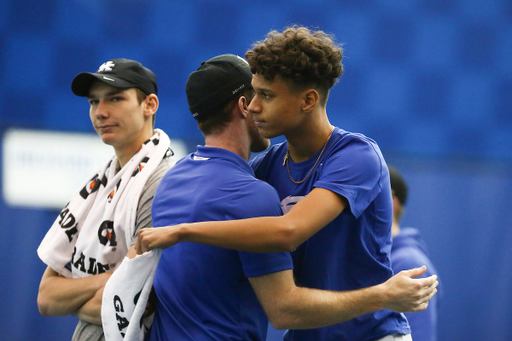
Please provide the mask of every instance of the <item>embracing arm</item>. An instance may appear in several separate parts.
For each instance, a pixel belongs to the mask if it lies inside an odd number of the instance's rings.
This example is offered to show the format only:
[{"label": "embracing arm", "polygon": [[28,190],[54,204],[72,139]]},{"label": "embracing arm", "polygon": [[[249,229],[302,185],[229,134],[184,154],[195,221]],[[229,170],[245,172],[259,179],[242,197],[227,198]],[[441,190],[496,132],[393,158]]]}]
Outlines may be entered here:
[{"label": "embracing arm", "polygon": [[328,291],[298,287],[294,284],[292,270],[288,270],[258,277],[249,278],[250,282],[272,325],[277,329],[305,329],[318,328],[344,322],[356,317],[383,309],[388,309],[398,312],[414,312],[426,310],[428,302],[437,291],[438,280],[435,275],[427,278],[417,279],[411,278],[423,274],[427,268],[423,267],[401,272],[383,283],[375,286],[357,290],[341,292]]},{"label": "embracing arm", "polygon": [[144,252],[154,248],[166,248],[182,241],[194,242],[243,251],[254,252],[280,252],[293,250],[337,217],[347,205],[346,199],[328,190],[320,188],[315,188],[302,200],[295,205],[287,214],[277,217],[262,217],[237,220],[194,223],[140,230],[136,246],[138,252]]},{"label": "embracing arm", "polygon": [[40,312],[43,316],[62,316],[75,313],[79,309],[88,301],[94,297],[99,290],[103,288],[111,274],[105,273],[78,279],[63,277],[48,266],[41,280],[37,300],[38,307]]}]

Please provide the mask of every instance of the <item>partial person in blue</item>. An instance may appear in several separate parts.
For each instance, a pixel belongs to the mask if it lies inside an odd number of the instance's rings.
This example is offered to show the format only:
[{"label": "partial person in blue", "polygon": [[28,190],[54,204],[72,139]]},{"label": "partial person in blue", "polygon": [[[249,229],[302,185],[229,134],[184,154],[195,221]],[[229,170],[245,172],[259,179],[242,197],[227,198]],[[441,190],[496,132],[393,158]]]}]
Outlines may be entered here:
[{"label": "partial person in blue", "polygon": [[[400,224],[405,208],[408,196],[408,185],[400,172],[395,168],[388,165],[393,198],[393,219],[392,230],[393,242],[391,254],[391,262],[393,270],[397,273],[403,270],[423,265],[427,265],[427,271],[423,276],[429,276],[437,273],[436,269],[429,258],[426,245],[417,229],[411,227],[401,228]],[[428,307],[425,311],[405,314],[409,322],[411,329],[414,341],[437,341],[437,317],[441,290],[441,286],[438,286],[438,294],[431,299]]]},{"label": "partial person in blue", "polygon": [[[329,121],[326,110],[329,91],[343,72],[341,47],[334,42],[331,36],[321,31],[313,32],[304,27],[290,27],[283,32],[271,31],[264,41],[256,43],[246,54],[253,76],[252,80],[255,96],[247,108],[261,136],[271,138],[284,135],[287,141],[271,147],[267,152],[257,156],[251,163],[257,177],[273,186],[277,190],[284,215],[225,221],[191,223],[169,226],[168,221],[159,220],[154,223],[162,228],[147,229],[140,232],[137,247],[144,250],[171,246],[178,242],[195,242],[249,252],[293,251],[294,277],[298,286],[325,290],[365,292],[366,288],[388,281],[392,276],[390,261],[391,243],[392,205],[388,168],[376,143],[364,135],[349,132],[333,126]],[[286,332],[284,340],[387,340],[410,340],[410,328],[404,315],[390,310],[380,310],[331,326],[306,330],[313,327],[300,324]],[[426,279],[410,279],[426,272],[423,267],[401,273],[419,288],[427,287],[434,292],[437,284],[436,275]],[[369,298],[353,306],[360,310],[372,302]],[[425,301],[414,309],[423,311],[429,303]],[[212,182],[221,176],[216,174],[211,176]],[[319,317],[313,310],[310,318]],[[257,201],[251,200],[250,207]]]}]

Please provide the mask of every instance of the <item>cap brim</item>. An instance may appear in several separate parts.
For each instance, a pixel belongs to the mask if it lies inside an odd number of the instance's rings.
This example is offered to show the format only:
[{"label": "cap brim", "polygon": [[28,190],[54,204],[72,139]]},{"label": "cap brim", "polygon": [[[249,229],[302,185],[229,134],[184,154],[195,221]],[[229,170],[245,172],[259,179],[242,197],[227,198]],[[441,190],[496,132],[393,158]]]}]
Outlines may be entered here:
[{"label": "cap brim", "polygon": [[79,74],[73,79],[71,87],[73,92],[75,95],[85,97],[89,95],[90,87],[94,81],[98,80],[106,84],[119,88],[129,88],[133,87],[133,84],[117,77],[106,74],[101,74],[84,72]]}]

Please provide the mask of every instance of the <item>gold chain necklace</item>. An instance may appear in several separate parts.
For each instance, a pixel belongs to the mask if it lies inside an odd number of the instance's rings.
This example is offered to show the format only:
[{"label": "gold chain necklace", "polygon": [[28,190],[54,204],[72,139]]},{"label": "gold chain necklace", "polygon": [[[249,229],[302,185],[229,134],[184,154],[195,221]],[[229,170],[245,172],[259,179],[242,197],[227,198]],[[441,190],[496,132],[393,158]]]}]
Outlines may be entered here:
[{"label": "gold chain necklace", "polygon": [[323,146],[323,147],[315,163],[309,172],[305,177],[305,178],[300,181],[298,181],[294,180],[291,174],[289,166],[289,160],[290,156],[289,147],[287,148],[287,152],[283,160],[283,166],[286,165],[288,173],[289,176],[292,182],[296,184],[300,184],[304,182],[310,175],[315,168],[319,161],[331,137],[334,130],[334,126],[333,126],[327,139]]}]

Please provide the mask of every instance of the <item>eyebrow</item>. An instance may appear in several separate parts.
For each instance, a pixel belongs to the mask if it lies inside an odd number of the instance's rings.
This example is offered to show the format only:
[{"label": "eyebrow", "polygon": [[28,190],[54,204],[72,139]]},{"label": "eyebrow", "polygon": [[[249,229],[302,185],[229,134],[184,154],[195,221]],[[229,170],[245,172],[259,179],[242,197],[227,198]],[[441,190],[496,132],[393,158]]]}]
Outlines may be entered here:
[{"label": "eyebrow", "polygon": [[276,92],[268,88],[262,87],[253,87],[255,91],[268,92]]},{"label": "eyebrow", "polygon": [[[105,94],[105,96],[112,96],[117,95],[125,91],[127,89],[117,89],[110,91]],[[93,99],[98,97],[97,96],[91,95],[90,94],[86,97],[89,99]]]}]

